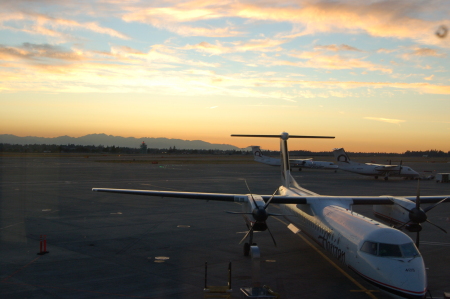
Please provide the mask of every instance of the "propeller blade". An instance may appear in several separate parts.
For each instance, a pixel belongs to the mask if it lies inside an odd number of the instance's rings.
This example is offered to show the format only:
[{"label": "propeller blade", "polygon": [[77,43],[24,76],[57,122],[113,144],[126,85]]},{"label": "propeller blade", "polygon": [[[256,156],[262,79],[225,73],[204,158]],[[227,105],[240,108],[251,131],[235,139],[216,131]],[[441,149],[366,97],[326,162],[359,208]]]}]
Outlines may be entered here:
[{"label": "propeller blade", "polygon": [[273,193],[271,197],[267,202],[264,207],[264,210],[267,208],[274,196],[278,191],[278,188],[277,188],[274,193]]},{"label": "propeller blade", "polygon": [[249,230],[242,239],[239,243],[240,244],[242,243],[253,230],[253,225],[255,224],[252,224],[250,229]]},{"label": "propeller blade", "polygon": [[443,231],[445,233],[447,233],[447,231],[439,226],[435,224],[428,220],[426,220],[427,222]]},{"label": "propeller blade", "polygon": [[444,199],[436,203],[435,204],[424,209],[424,212],[428,212],[429,211],[438,205],[443,202],[447,199],[449,198],[444,198]]},{"label": "propeller blade", "polygon": [[267,225],[267,229],[274,243],[275,247],[277,247],[276,241],[275,240],[268,226]]},{"label": "propeller blade", "polygon": [[255,199],[254,201],[253,195],[248,185],[246,180],[244,178],[244,181],[249,192],[250,193],[253,204],[256,206]]},{"label": "propeller blade", "polygon": [[250,215],[253,213],[245,212],[237,212],[229,211],[225,211],[226,213],[231,214],[250,214]]}]

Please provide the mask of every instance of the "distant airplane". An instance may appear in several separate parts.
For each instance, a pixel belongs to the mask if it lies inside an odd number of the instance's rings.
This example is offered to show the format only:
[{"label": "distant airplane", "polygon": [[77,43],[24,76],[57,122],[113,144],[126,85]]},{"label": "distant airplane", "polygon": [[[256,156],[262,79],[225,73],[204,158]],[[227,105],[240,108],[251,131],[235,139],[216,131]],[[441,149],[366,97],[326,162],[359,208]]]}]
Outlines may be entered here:
[{"label": "distant airplane", "polygon": [[[418,249],[421,224],[427,222],[445,231],[428,220],[426,213],[443,202],[450,202],[447,196],[420,196],[418,191],[416,197],[366,196],[323,196],[299,186],[291,174],[287,142],[289,138],[335,138],[318,136],[294,136],[284,133],[277,135],[231,135],[238,137],[267,137],[280,139],[281,165],[281,184],[272,195],[241,194],[231,193],[211,193],[172,191],[93,188],[95,192],[106,192],[161,197],[168,197],[217,201],[239,202],[242,206],[242,212],[228,212],[234,214],[241,214],[247,223],[248,231],[241,242],[248,237],[250,242],[244,244],[244,255],[248,255],[252,244],[254,231],[268,231],[275,244],[275,240],[266,222],[270,216],[285,216],[291,223],[288,227],[296,234],[301,231],[319,244],[332,256],[341,262],[357,275],[396,298],[424,298],[428,290],[425,263]],[[417,232],[416,245],[410,237],[401,231],[352,211],[352,205],[394,205],[394,209],[399,211],[403,210],[410,213],[385,213],[390,217],[398,217],[397,222],[404,223],[401,227]],[[269,213],[267,208],[271,203],[280,205],[281,215]],[[420,203],[435,203],[425,209],[421,208]],[[302,258],[301,251],[298,257]]]},{"label": "distant airplane", "polygon": [[419,178],[419,173],[407,166],[397,165],[388,165],[368,163],[360,163],[351,161],[346,153],[343,148],[335,148],[333,152],[338,164],[339,169],[346,171],[368,176],[374,176],[376,180],[380,176],[384,176],[384,180],[388,180],[389,177],[402,177],[411,179],[415,179]]},{"label": "distant airplane", "polygon": [[[318,169],[332,169],[336,171],[338,168],[338,166],[332,162],[322,161],[313,161],[311,157],[307,159],[290,159],[289,161],[291,167],[298,167],[300,172],[303,168]],[[275,158],[263,155],[262,150],[261,152],[260,146],[251,146],[254,158],[255,161],[273,166],[281,166],[281,161],[279,158]]]}]

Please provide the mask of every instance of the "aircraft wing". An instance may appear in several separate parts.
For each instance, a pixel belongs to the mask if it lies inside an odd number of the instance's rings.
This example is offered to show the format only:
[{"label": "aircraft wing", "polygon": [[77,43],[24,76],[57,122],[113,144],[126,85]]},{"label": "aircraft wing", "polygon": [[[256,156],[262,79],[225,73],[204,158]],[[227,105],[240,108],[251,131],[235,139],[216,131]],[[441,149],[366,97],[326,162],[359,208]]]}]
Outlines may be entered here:
[{"label": "aircraft wing", "polygon": [[[205,200],[225,201],[234,202],[242,202],[248,199],[249,194],[237,194],[215,193],[188,192],[166,191],[148,190],[126,189],[102,188],[92,188],[92,191],[97,192],[117,193],[149,196],[160,197],[164,197],[183,198]],[[289,196],[275,195],[272,200],[271,203],[296,204],[307,204],[307,197],[297,197]],[[260,195],[266,202],[273,196],[271,195]]]},{"label": "aircraft wing", "polygon": [[93,188],[91,191],[100,192],[131,194],[148,196],[163,197],[167,197],[184,198],[205,200],[228,201],[234,202],[235,201],[244,201],[238,199],[242,198],[246,198],[247,196],[243,194],[232,194],[210,193],[188,192],[160,191],[152,190],[123,189],[97,188]]},{"label": "aircraft wing", "polygon": [[[148,196],[161,197],[186,198],[191,199],[237,202],[247,202],[249,194],[237,194],[215,193],[187,192],[166,191],[148,190],[126,189],[100,188],[93,188],[92,191],[101,192],[131,194]],[[312,196],[293,196],[275,195],[272,199],[271,203],[278,204],[306,204],[309,202],[316,200],[339,200],[350,201],[355,205],[392,205],[394,196]],[[450,195],[443,195],[441,196],[420,196],[421,203],[435,203],[445,198],[447,199],[443,202],[450,202]],[[410,196],[406,197],[402,196],[395,196],[396,198],[401,197],[415,202],[415,196]],[[273,195],[259,195],[267,202]]]},{"label": "aircraft wing", "polygon": [[[353,205],[393,205],[392,199],[397,198],[404,198],[412,201],[416,201],[416,196],[382,196],[376,197],[358,196],[353,197],[349,197],[353,200]],[[420,203],[436,203],[441,200],[446,199],[444,202],[450,203],[450,195],[444,195],[440,196],[420,196]]]},{"label": "aircraft wing", "polygon": [[[392,200],[395,198],[404,198],[412,201],[416,201],[416,196],[351,196],[301,196],[297,197],[291,196],[283,196],[277,195],[272,199],[271,203],[284,204],[305,204],[315,200],[327,200],[346,201],[350,201],[354,205],[390,205],[394,204]],[[443,202],[450,203],[450,195],[444,195],[440,196],[421,196],[420,199],[421,203],[436,203],[442,200],[447,199]],[[262,195],[262,198],[266,201],[272,196]]]},{"label": "aircraft wing", "polygon": [[[148,190],[126,189],[102,188],[92,188],[92,191],[97,192],[117,193],[149,196],[160,197],[164,197],[183,198],[205,200],[225,201],[234,202],[240,202],[247,201],[249,194],[237,194],[215,193],[188,192],[166,191]],[[297,197],[289,196],[275,195],[272,200],[271,203],[298,204],[307,204],[307,197]],[[273,196],[271,195],[260,195],[266,202]]]},{"label": "aircraft wing", "polygon": [[313,158],[307,158],[303,159],[289,159],[289,162],[294,163],[300,163],[304,161],[312,161]]},{"label": "aircraft wing", "polygon": [[379,165],[375,167],[375,170],[379,171],[383,171],[387,172],[392,171],[399,171],[400,169],[398,165]]}]

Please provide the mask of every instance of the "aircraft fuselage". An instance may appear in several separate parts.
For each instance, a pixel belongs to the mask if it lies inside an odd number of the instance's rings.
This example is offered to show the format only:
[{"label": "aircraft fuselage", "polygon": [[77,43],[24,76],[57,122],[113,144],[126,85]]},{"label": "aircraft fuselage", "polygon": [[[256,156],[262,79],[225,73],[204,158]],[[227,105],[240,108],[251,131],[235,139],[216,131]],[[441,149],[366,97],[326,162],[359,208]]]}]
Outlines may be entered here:
[{"label": "aircraft fuselage", "polygon": [[[412,178],[416,178],[420,175],[417,172],[406,166],[402,166],[396,165],[398,166],[382,165],[374,164],[366,163],[368,164],[358,163],[353,162],[350,164],[339,163],[339,169],[350,172],[357,173],[362,175],[373,176],[398,177]],[[389,166],[389,169],[386,169],[386,166]]]},{"label": "aircraft fuselage", "polygon": [[[402,232],[387,226],[377,221],[351,211],[350,206],[352,202],[347,199],[329,201],[331,200],[315,200],[308,204],[280,204],[281,210],[289,220],[337,260],[352,270],[364,279],[386,292],[404,298],[424,298],[427,288],[426,273],[424,263],[411,238]],[[281,188],[280,193],[284,195],[292,195],[296,193],[301,196],[312,195],[314,194],[304,194],[301,190]]]}]

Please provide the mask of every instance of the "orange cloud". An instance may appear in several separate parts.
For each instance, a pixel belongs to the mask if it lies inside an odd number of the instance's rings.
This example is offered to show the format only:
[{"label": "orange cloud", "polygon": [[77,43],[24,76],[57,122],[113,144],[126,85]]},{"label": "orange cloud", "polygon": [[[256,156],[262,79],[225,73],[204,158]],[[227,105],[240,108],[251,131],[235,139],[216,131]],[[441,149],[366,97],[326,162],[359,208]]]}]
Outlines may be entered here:
[{"label": "orange cloud", "polygon": [[314,49],[317,50],[324,50],[337,52],[340,51],[356,51],[360,52],[361,50],[354,47],[343,44],[339,45],[340,46],[334,44],[330,45],[320,45],[314,46]]},{"label": "orange cloud", "polygon": [[368,117],[363,117],[366,119],[378,121],[390,123],[395,124],[399,124],[405,122],[405,120],[393,119],[384,118]]},{"label": "orange cloud", "polygon": [[225,45],[218,41],[216,41],[216,44],[211,44],[207,42],[202,42],[198,44],[194,45],[188,45],[182,48],[188,50],[195,50],[213,55],[217,55],[229,53],[244,52],[250,51],[265,52],[281,51],[283,49],[279,46],[287,41],[285,40],[276,40],[266,38],[268,39],[253,39],[245,42],[241,41],[233,42],[228,43]]},{"label": "orange cloud", "polygon": [[411,52],[406,53],[401,56],[403,59],[408,60],[415,57],[436,57],[443,58],[447,56],[446,54],[439,51],[438,50],[426,47],[414,47]]},{"label": "orange cloud", "polygon": [[65,51],[58,47],[46,44],[37,44],[25,43],[20,47],[10,47],[0,46],[0,59],[9,60],[25,59],[26,60],[35,60],[43,58],[49,58],[57,60],[68,61],[81,60],[84,58],[75,52],[71,51]]},{"label": "orange cloud", "polygon": [[[61,18],[55,18],[41,13],[21,12],[17,12],[10,14],[4,13],[0,14],[0,26],[4,29],[26,32],[32,34],[37,34],[55,37],[66,37],[69,35],[54,28],[65,28],[86,30],[115,37],[122,39],[129,39],[129,37],[113,29],[101,26],[94,22],[79,22],[72,20]],[[20,26],[14,27],[3,25],[7,21],[23,21],[25,20],[32,23],[31,25],[24,23],[20,23]]]},{"label": "orange cloud", "polygon": [[287,61],[277,61],[272,64],[279,65],[289,65],[301,67],[329,69],[339,70],[344,69],[350,69],[359,68],[366,69],[372,71],[380,71],[386,73],[392,73],[392,69],[388,67],[376,64],[356,58],[349,58],[338,55],[330,55],[324,54],[320,52],[314,51],[305,51],[301,52],[291,52],[289,56],[295,57],[301,60],[297,62]]},{"label": "orange cloud", "polygon": [[[443,22],[439,21],[430,21],[415,17],[424,11],[423,6],[410,1],[372,2],[356,2],[306,1],[300,1],[294,4],[274,1],[255,3],[226,1],[222,2],[202,1],[189,1],[167,8],[146,10],[146,22],[153,18],[164,20],[168,19],[169,23],[173,23],[213,19],[228,17],[238,17],[251,20],[265,20],[277,22],[290,22],[296,26],[291,36],[311,35],[322,32],[342,32],[357,33],[364,32],[373,36],[382,37],[408,38],[423,42],[437,44],[438,42],[432,33]],[[140,12],[142,21],[142,12]]]}]

